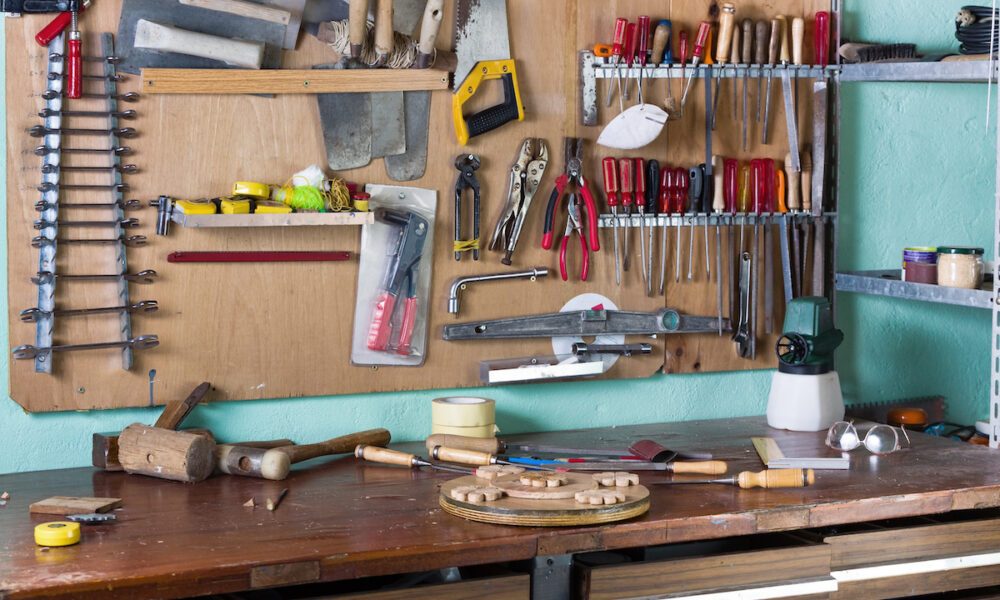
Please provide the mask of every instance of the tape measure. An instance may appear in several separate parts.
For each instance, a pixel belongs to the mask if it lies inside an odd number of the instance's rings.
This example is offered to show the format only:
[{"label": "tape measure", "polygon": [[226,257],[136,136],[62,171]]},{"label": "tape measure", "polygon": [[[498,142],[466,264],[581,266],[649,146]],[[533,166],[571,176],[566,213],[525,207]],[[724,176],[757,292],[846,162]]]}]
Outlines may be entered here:
[{"label": "tape measure", "polygon": [[234,182],[232,194],[238,196],[248,196],[259,199],[268,199],[270,196],[270,187],[266,184],[251,182]]},{"label": "tape measure", "polygon": [[34,531],[34,536],[36,544],[43,546],[48,546],[53,547],[74,545],[79,542],[81,538],[81,531],[79,523],[64,521],[58,521],[44,523],[37,526]]}]

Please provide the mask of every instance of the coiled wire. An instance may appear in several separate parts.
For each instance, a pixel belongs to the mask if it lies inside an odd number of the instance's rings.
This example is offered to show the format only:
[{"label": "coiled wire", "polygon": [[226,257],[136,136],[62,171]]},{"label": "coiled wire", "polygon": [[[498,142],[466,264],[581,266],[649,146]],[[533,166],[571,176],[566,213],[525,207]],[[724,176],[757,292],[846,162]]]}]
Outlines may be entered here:
[{"label": "coiled wire", "polygon": [[956,30],[955,37],[961,43],[960,53],[970,55],[991,53],[995,46],[995,30],[997,18],[997,12],[990,7],[972,5],[963,7],[956,17]]}]

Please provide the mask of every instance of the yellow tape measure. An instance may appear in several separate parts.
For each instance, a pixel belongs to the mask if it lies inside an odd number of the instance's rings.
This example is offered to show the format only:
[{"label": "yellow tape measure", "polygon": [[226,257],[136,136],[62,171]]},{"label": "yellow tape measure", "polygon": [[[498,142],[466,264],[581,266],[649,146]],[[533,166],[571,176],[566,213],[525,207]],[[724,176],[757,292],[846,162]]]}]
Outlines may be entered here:
[{"label": "yellow tape measure", "polygon": [[36,544],[43,546],[52,546],[52,547],[73,545],[79,542],[81,538],[81,529],[78,523],[66,521],[59,521],[43,523],[37,526],[34,531],[34,536]]}]

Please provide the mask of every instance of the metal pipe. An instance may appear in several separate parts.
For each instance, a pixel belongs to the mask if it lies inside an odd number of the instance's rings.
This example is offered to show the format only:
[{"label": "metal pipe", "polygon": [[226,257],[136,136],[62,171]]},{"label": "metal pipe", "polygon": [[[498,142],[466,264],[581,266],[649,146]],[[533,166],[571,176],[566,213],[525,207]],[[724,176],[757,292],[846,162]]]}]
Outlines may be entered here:
[{"label": "metal pipe", "polygon": [[450,292],[448,302],[448,312],[452,314],[458,314],[459,310],[459,291],[466,288],[468,284],[476,282],[520,278],[529,278],[533,281],[538,277],[548,276],[548,269],[543,267],[537,267],[530,270],[514,272],[462,277],[455,279],[450,286]]}]

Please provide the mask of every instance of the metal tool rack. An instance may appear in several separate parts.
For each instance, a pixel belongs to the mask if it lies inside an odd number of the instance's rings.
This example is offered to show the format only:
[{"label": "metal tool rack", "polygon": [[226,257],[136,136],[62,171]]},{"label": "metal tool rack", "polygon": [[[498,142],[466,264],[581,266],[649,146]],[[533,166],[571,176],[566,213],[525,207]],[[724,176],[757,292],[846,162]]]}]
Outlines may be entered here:
[{"label": "metal tool rack", "polygon": [[[835,277],[836,290],[989,309],[993,311],[992,332],[990,399],[990,447],[1000,447],[1000,302],[1000,279],[998,273],[999,259],[995,263],[992,279],[979,289],[950,288],[902,281],[900,270],[884,270],[837,273]],[[974,83],[985,82],[998,77],[1000,63],[985,60],[964,62],[923,62],[843,65],[840,77],[841,82],[943,82]],[[998,132],[997,147],[997,165],[995,191],[995,216],[993,226],[995,255],[1000,257],[1000,132]]]}]

